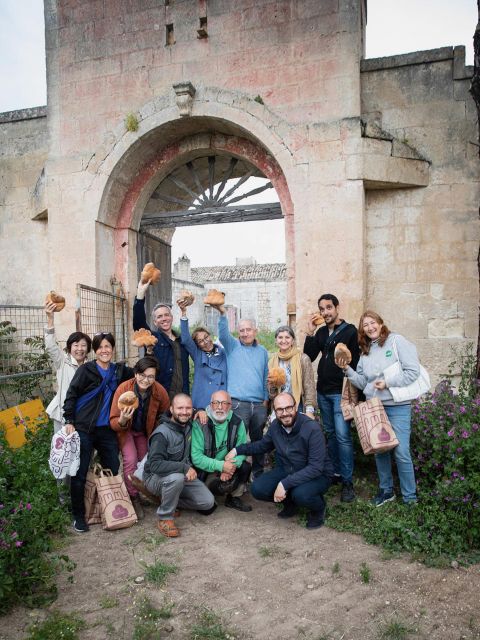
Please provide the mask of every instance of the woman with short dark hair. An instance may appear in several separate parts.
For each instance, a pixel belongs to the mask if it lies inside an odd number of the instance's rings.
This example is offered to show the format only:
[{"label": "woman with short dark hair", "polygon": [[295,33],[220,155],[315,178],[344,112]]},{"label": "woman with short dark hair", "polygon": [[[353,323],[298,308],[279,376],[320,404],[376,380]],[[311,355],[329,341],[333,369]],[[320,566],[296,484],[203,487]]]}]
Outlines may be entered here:
[{"label": "woman with short dark hair", "polygon": [[[148,439],[157,425],[162,414],[168,410],[170,403],[168,395],[163,386],[155,380],[159,362],[153,356],[146,356],[137,361],[134,367],[134,377],[119,385],[113,398],[110,414],[110,426],[116,433],[123,460],[123,473],[126,486],[136,512],[140,520],[144,515],[138,491],[129,479],[137,468],[138,463],[143,459],[147,452],[148,446]],[[118,408],[118,400],[122,394],[128,391],[134,392],[138,400],[138,408],[131,407],[122,409]]]},{"label": "woman with short dark hair", "polygon": [[96,334],[93,338],[92,344],[96,359],[81,366],[75,374],[66,395],[64,406],[64,418],[67,434],[77,430],[80,438],[80,465],[76,475],[71,480],[71,490],[73,525],[76,532],[82,533],[89,530],[85,517],[84,493],[86,478],[93,449],[98,451],[102,466],[111,470],[114,475],[118,475],[119,465],[119,453],[116,435],[110,427],[110,410],[114,393],[119,385],[133,376],[133,370],[122,363],[112,363],[115,344],[114,335],[103,332]]},{"label": "woman with short dark hair", "polygon": [[68,337],[65,351],[60,348],[55,336],[54,319],[55,303],[47,302],[44,307],[47,318],[47,324],[45,328],[45,348],[51,360],[56,373],[58,391],[46,409],[46,413],[53,420],[54,432],[58,432],[62,428],[63,406],[68,388],[79,366],[84,364],[91,349],[92,342],[89,336],[84,333],[76,331]]}]

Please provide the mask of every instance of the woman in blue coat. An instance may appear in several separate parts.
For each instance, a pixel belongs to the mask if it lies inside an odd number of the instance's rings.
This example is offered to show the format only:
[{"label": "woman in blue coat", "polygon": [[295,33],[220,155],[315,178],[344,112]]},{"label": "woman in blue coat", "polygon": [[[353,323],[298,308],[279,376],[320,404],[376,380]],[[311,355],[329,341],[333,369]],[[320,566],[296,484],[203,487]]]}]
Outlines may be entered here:
[{"label": "woman in blue coat", "polygon": [[182,343],[192,359],[194,364],[194,373],[192,391],[192,400],[194,408],[198,410],[204,410],[209,405],[212,393],[221,390],[227,391],[227,364],[225,351],[222,347],[214,343],[208,330],[202,327],[196,328],[190,336],[188,319],[186,313],[186,305],[178,302],[181,312],[181,337]]}]

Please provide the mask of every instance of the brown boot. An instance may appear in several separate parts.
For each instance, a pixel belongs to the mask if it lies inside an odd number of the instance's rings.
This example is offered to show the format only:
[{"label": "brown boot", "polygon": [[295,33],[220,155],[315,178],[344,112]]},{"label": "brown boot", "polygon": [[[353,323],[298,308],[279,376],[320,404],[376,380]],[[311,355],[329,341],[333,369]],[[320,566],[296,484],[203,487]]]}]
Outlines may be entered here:
[{"label": "brown boot", "polygon": [[140,496],[138,495],[136,496],[131,498],[131,501],[138,519],[139,520],[140,520],[144,519],[145,515],[143,507],[140,500]]},{"label": "brown boot", "polygon": [[180,531],[176,526],[175,522],[172,518],[171,520],[157,520],[157,527],[161,534],[166,537],[171,538],[180,536]]}]

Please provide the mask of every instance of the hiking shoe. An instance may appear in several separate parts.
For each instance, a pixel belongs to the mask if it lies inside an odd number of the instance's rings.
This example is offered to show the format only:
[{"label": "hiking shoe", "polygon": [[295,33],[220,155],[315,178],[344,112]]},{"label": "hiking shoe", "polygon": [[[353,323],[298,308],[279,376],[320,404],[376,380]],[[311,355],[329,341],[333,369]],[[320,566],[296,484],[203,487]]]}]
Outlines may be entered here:
[{"label": "hiking shoe", "polygon": [[387,492],[381,491],[370,501],[372,505],[374,505],[378,507],[383,505],[384,504],[395,500],[396,496],[393,492]]},{"label": "hiking shoe", "polygon": [[293,517],[297,514],[297,509],[295,505],[293,504],[287,504],[289,505],[284,505],[283,508],[277,515],[278,518],[285,519]]},{"label": "hiking shoe", "polygon": [[135,511],[138,520],[140,520],[144,519],[145,515],[145,513],[142,505],[140,500],[140,496],[138,495],[136,496],[131,498],[131,501]]},{"label": "hiking shoe", "polygon": [[88,532],[89,531],[89,527],[84,518],[82,517],[77,517],[73,522],[73,527],[75,531],[75,532],[80,533]]},{"label": "hiking shoe", "polygon": [[239,497],[234,497],[228,494],[225,499],[225,507],[235,509],[242,512],[248,512],[252,511],[252,507],[250,505],[246,505]]},{"label": "hiking shoe", "polygon": [[325,515],[325,509],[319,511],[310,511],[307,516],[307,520],[306,527],[308,529],[314,529],[319,528],[324,525]]},{"label": "hiking shoe", "polygon": [[344,482],[342,486],[341,495],[341,499],[340,497],[341,502],[344,502],[349,503],[354,501],[356,497],[354,492],[353,483],[349,482]]},{"label": "hiking shoe", "polygon": [[166,537],[171,538],[180,536],[180,532],[175,523],[173,519],[168,520],[157,520],[157,527],[160,533]]}]

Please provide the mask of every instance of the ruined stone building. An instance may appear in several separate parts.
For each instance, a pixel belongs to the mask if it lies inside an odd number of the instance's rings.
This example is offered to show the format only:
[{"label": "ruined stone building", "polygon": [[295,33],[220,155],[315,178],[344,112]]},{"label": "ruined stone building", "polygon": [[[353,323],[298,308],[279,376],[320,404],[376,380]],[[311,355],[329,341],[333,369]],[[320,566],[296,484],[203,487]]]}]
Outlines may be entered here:
[{"label": "ruined stone building", "polygon": [[[67,297],[67,308],[56,321],[64,333],[72,328],[77,283],[109,291],[114,277],[132,302],[141,261],[153,255],[170,274],[170,239],[178,225],[284,217],[286,233],[287,297],[285,315],[300,327],[321,292],[337,293],[346,318],[355,322],[366,305],[379,311],[388,324],[417,343],[425,366],[441,373],[450,359],[450,347],[477,338],[478,277],[477,273],[479,178],[476,113],[468,90],[473,69],[464,65],[464,47],[450,47],[377,59],[364,59],[367,4],[365,0],[154,0],[45,0],[48,105],[44,107],[0,114],[0,202],[2,277],[1,302],[41,304],[44,292],[53,287]],[[261,178],[277,192],[279,204],[236,207],[226,196],[225,185],[230,179],[245,180],[250,176]],[[167,278],[158,297],[171,298],[171,283]]]},{"label": "ruined stone building", "polygon": [[[209,289],[218,289],[226,294],[225,301],[232,331],[236,329],[240,319],[255,318],[258,328],[272,330],[287,322],[286,305],[286,265],[281,263],[265,264],[257,264],[253,258],[241,259],[237,258],[234,266],[191,267],[189,257],[183,254],[174,266],[172,280],[172,297],[174,301],[179,298],[182,289],[189,289],[195,295],[195,302],[188,310],[188,317],[191,324],[204,324],[215,334],[217,330],[217,313],[208,306],[203,305],[203,300]],[[180,317],[179,309],[174,304],[174,324],[178,325]]]}]

